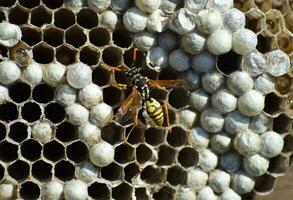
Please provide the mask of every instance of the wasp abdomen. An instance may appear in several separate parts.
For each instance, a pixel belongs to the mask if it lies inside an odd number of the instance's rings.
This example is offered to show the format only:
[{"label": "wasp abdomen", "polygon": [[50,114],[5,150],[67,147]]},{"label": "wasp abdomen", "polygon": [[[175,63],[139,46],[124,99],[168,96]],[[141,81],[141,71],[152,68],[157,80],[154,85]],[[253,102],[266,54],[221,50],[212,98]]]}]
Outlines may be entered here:
[{"label": "wasp abdomen", "polygon": [[149,99],[145,101],[145,104],[146,110],[149,116],[158,126],[162,126],[164,121],[164,113],[161,105],[158,101],[153,98],[149,98]]}]

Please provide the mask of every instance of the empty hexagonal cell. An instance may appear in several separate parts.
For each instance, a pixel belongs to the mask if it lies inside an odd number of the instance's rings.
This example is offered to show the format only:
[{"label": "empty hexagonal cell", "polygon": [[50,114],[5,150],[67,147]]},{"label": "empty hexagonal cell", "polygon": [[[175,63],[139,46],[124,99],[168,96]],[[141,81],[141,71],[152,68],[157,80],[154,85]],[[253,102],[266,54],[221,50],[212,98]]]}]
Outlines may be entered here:
[{"label": "empty hexagonal cell", "polygon": [[82,48],[79,53],[79,57],[80,61],[90,66],[97,65],[99,63],[100,57],[100,52],[95,48],[91,46],[86,46]]},{"label": "empty hexagonal cell", "polygon": [[[168,100],[169,104],[174,107],[177,108],[182,108],[186,106],[188,104],[189,98],[188,92],[185,89],[181,88],[175,88],[169,93]],[[178,98],[179,97],[181,98]]]},{"label": "empty hexagonal cell", "polygon": [[65,148],[62,144],[57,141],[54,140],[47,143],[43,146],[43,156],[49,160],[55,162],[64,158],[65,154]]},{"label": "empty hexagonal cell", "polygon": [[6,122],[12,121],[18,118],[18,112],[17,107],[14,103],[10,102],[7,102],[0,105],[0,120],[2,120]]},{"label": "empty hexagonal cell", "polygon": [[73,12],[73,11],[70,10],[65,8],[62,8],[58,10],[54,13],[54,25],[59,28],[64,29],[66,29],[72,25],[75,24],[75,16]]},{"label": "empty hexagonal cell", "polygon": [[54,102],[47,104],[44,111],[45,117],[51,121],[53,123],[58,123],[64,120],[65,118],[65,111],[64,107],[59,104],[55,102]]},{"label": "empty hexagonal cell", "polygon": [[275,88],[279,93],[283,95],[287,94],[290,90],[291,86],[293,83],[293,81],[291,77],[286,74],[282,76],[280,76],[275,78]]},{"label": "empty hexagonal cell", "polygon": [[122,84],[126,84],[128,83],[128,79],[125,72],[116,70],[114,71],[114,75],[116,83]]},{"label": "empty hexagonal cell", "polygon": [[194,148],[186,147],[182,149],[181,149],[178,155],[178,161],[182,166],[186,168],[196,166],[196,164],[198,161],[198,155],[197,150],[196,152]]},{"label": "empty hexagonal cell", "polygon": [[107,45],[108,45],[111,39],[111,37],[109,31],[106,29],[101,27],[97,27],[90,30],[89,35],[89,41],[94,45],[100,47]]},{"label": "empty hexagonal cell", "polygon": [[135,195],[136,199],[144,200],[148,200],[149,198],[146,191],[146,188],[141,187],[139,188],[135,188]]},{"label": "empty hexagonal cell", "polygon": [[1,141],[6,138],[6,127],[1,121],[0,123],[0,141]]},{"label": "empty hexagonal cell", "polygon": [[21,108],[21,114],[22,118],[28,122],[34,122],[40,119],[41,115],[42,115],[42,111],[41,110],[40,105],[34,102],[26,102]]},{"label": "empty hexagonal cell", "polygon": [[170,184],[175,186],[180,184],[183,185],[185,184],[187,175],[184,169],[180,167],[176,166],[172,166],[174,167],[169,168],[167,172],[167,180]]},{"label": "empty hexagonal cell", "polygon": [[70,123],[65,121],[66,122],[64,122],[60,124],[56,127],[56,131],[55,135],[57,139],[63,142],[67,142],[72,141],[76,139],[77,139],[77,131],[75,126]]},{"label": "empty hexagonal cell", "polygon": [[109,105],[111,106],[118,105],[118,103],[122,102],[123,94],[123,90],[118,87],[110,86],[108,87],[103,89],[103,101]]},{"label": "empty hexagonal cell", "polygon": [[246,22],[247,20],[245,27],[251,30],[256,33],[257,33],[265,29],[266,26],[265,17],[264,13],[257,9],[253,9],[247,13],[246,16]]},{"label": "empty hexagonal cell", "polygon": [[40,84],[36,86],[35,86],[32,93],[32,97],[36,102],[41,103],[47,103],[53,100],[54,96],[54,88],[47,84]]},{"label": "empty hexagonal cell", "polygon": [[121,163],[126,163],[134,160],[134,157],[135,153],[133,147],[129,146],[131,145],[125,144],[121,144],[121,145],[116,147],[115,150],[115,158],[114,156],[115,161],[118,161],[116,162],[123,164]]},{"label": "empty hexagonal cell", "polygon": [[153,199],[156,200],[161,200],[174,199],[174,195],[175,193],[174,189],[171,188],[167,186],[162,187],[158,192],[157,192],[153,194]]},{"label": "empty hexagonal cell", "polygon": [[49,163],[46,162],[42,160],[41,160],[34,162],[32,165],[32,176],[36,179],[40,181],[47,181],[51,180],[52,176],[52,170],[53,166]]},{"label": "empty hexagonal cell", "polygon": [[175,160],[176,150],[171,147],[166,145],[163,145],[159,147],[158,158],[157,165],[169,165],[173,164],[174,160]]},{"label": "empty hexagonal cell", "polygon": [[141,127],[139,127],[137,126],[132,129],[132,127],[132,126],[126,129],[126,133],[130,133],[129,132],[131,128],[132,130],[131,134],[128,137],[128,138],[127,142],[131,144],[136,144],[140,143],[144,141],[144,135],[145,129]]},{"label": "empty hexagonal cell", "polygon": [[173,127],[172,130],[172,132],[167,135],[167,141],[170,145],[174,147],[178,147],[183,145],[186,144],[187,140],[187,134],[185,130],[180,127]]},{"label": "empty hexagonal cell", "polygon": [[273,191],[275,183],[275,178],[272,176],[268,174],[265,174],[265,175],[258,177],[255,182],[255,186],[254,188],[255,192],[261,194],[265,194],[265,193],[267,194]]},{"label": "empty hexagonal cell", "polygon": [[17,142],[22,142],[24,140],[28,137],[28,125],[22,122],[12,122],[14,123],[10,124],[9,128],[9,132],[8,134],[9,138],[10,138]]},{"label": "empty hexagonal cell", "polygon": [[80,46],[84,45],[87,39],[87,37],[83,31],[84,30],[80,27],[76,25],[76,26],[71,27],[67,30],[66,31],[65,35],[65,39],[68,44],[70,44],[76,48],[80,47]]},{"label": "empty hexagonal cell", "polygon": [[[123,55],[124,63],[126,65],[130,68],[133,63],[134,52],[134,48],[129,48],[131,49],[126,50]],[[140,51],[136,51],[137,55],[136,60],[136,66],[142,66],[145,61],[145,55],[144,53]]]},{"label": "empty hexagonal cell", "polygon": [[51,9],[55,9],[61,7],[62,7],[63,3],[63,0],[42,0],[45,5],[49,8]]},{"label": "empty hexagonal cell", "polygon": [[54,167],[54,173],[55,177],[61,180],[62,181],[68,181],[74,178],[75,174],[75,166],[71,162],[63,160],[60,160]]},{"label": "empty hexagonal cell", "polygon": [[29,164],[25,161],[21,160],[18,160],[8,166],[7,170],[10,177],[11,177],[17,181],[21,181],[26,179],[29,176],[30,168]]},{"label": "empty hexagonal cell", "polygon": [[39,6],[39,7],[32,10],[31,13],[31,18],[30,20],[31,24],[36,25],[34,26],[40,27],[44,25],[45,24],[50,24],[52,19],[52,15],[50,11],[43,6]]},{"label": "empty hexagonal cell", "polygon": [[40,158],[42,149],[42,145],[37,141],[32,139],[29,139],[22,143],[20,149],[21,149],[21,153],[24,158],[31,161],[34,161]]},{"label": "empty hexagonal cell", "polygon": [[283,28],[283,17],[280,11],[273,9],[275,10],[270,10],[270,11],[266,13],[266,26],[267,30],[271,32],[272,34],[276,34],[282,30]]},{"label": "empty hexagonal cell", "polygon": [[273,119],[273,130],[276,132],[280,133],[280,134],[288,132],[291,128],[293,120],[288,117],[287,115],[283,114],[282,114],[277,117]]},{"label": "empty hexagonal cell", "polygon": [[149,144],[155,146],[160,144],[164,142],[165,136],[165,131],[162,129],[154,127],[152,127],[148,128],[145,132],[145,141]]},{"label": "empty hexagonal cell", "polygon": [[27,10],[22,8],[18,6],[15,7],[11,9],[10,10],[9,14],[8,15],[9,22],[14,24],[19,25],[26,24],[28,21],[29,14]]},{"label": "empty hexagonal cell", "polygon": [[283,31],[277,35],[278,47],[279,45],[280,50],[281,50],[288,54],[293,51],[293,45],[292,47],[293,39],[292,33],[289,32],[291,31],[285,30]]},{"label": "empty hexagonal cell", "polygon": [[62,44],[63,44],[63,40],[64,34],[63,30],[62,30],[54,27],[50,27],[50,28],[44,30],[44,41],[48,44],[52,46],[56,47]]},{"label": "empty hexagonal cell", "polygon": [[23,102],[29,99],[29,98],[31,94],[31,90],[30,86],[26,83],[22,82],[16,82],[16,83],[9,87],[9,96],[14,102],[19,103]]},{"label": "empty hexagonal cell", "polygon": [[81,10],[77,13],[77,23],[84,28],[89,29],[93,28],[93,27],[97,26],[99,21],[97,13],[90,9],[86,8],[85,8]]},{"label": "empty hexagonal cell", "polygon": [[109,143],[113,145],[119,143],[123,140],[123,134],[124,130],[122,126],[120,126],[117,124],[112,122],[112,123],[109,124],[105,126],[101,129],[101,138]]},{"label": "empty hexagonal cell", "polygon": [[156,183],[160,183],[164,180],[165,174],[165,169],[157,167],[155,167],[150,165],[143,169],[143,170],[140,175],[141,175],[141,179],[148,183],[152,184]]},{"label": "empty hexagonal cell", "polygon": [[292,153],[293,151],[293,136],[291,135],[287,135],[284,139],[284,143],[283,152],[286,153]]},{"label": "empty hexagonal cell", "polygon": [[131,199],[132,195],[132,187],[128,184],[124,182],[123,183],[117,186],[112,189],[112,196],[113,198],[119,200],[117,199],[122,200],[127,200]]},{"label": "empty hexagonal cell", "polygon": [[168,68],[163,69],[160,73],[158,77],[159,80],[174,80],[178,78],[178,73],[168,67]]},{"label": "empty hexagonal cell", "polygon": [[122,65],[122,50],[119,48],[111,46],[104,49],[102,53],[102,58],[105,64],[115,67],[120,65],[121,63]]},{"label": "empty hexagonal cell", "polygon": [[6,17],[4,13],[5,12],[0,11],[0,21],[4,21],[2,20],[6,21]]},{"label": "empty hexagonal cell", "polygon": [[68,158],[76,163],[79,163],[88,159],[88,149],[86,145],[81,141],[75,141],[66,147],[66,154]]},{"label": "empty hexagonal cell", "polygon": [[[18,146],[7,141],[2,141],[0,144],[0,160],[4,162],[10,162],[16,160],[18,157]],[[7,153],[8,152],[10,153]]]},{"label": "empty hexagonal cell", "polygon": [[26,8],[33,8],[39,5],[40,4],[40,0],[18,0],[19,4]]},{"label": "empty hexagonal cell", "polygon": [[54,57],[54,52],[53,48],[49,46],[45,43],[41,43],[39,44],[33,48],[33,59],[37,62],[43,64],[47,64],[53,61]]},{"label": "empty hexagonal cell", "polygon": [[41,30],[40,30],[36,28],[27,27],[23,27],[21,28],[22,34],[22,41],[23,41],[27,44],[31,46],[33,46],[38,43],[42,40],[42,34]]},{"label": "empty hexagonal cell", "polygon": [[130,183],[132,183],[132,178],[136,177],[139,174],[140,170],[139,165],[136,163],[132,163],[128,165],[124,168],[124,176],[125,180],[129,182]]},{"label": "empty hexagonal cell", "polygon": [[89,196],[93,198],[94,199],[110,199],[110,191],[106,184],[102,183],[95,182],[91,184],[88,188],[88,192]]},{"label": "empty hexagonal cell", "polygon": [[240,67],[242,59],[242,56],[238,54],[233,51],[229,51],[228,53],[221,55],[218,56],[217,63],[217,67],[219,71],[226,75],[229,75],[234,72],[238,70]]},{"label": "empty hexagonal cell", "polygon": [[38,199],[40,196],[41,191],[39,190],[41,190],[39,185],[38,184],[31,181],[26,181],[28,182],[25,182],[20,185],[19,194],[22,199],[29,199],[33,200],[34,199]]},{"label": "empty hexagonal cell", "polygon": [[5,175],[5,169],[3,165],[1,163],[0,166],[0,181],[2,182]]},{"label": "empty hexagonal cell", "polygon": [[0,6],[6,7],[10,7],[14,5],[16,1],[17,0],[0,0]]},{"label": "empty hexagonal cell", "polygon": [[264,112],[266,112],[268,114],[272,115],[276,115],[280,113],[282,109],[282,104],[283,102],[282,98],[278,97],[275,93],[269,93],[265,98],[265,103]]},{"label": "empty hexagonal cell", "polygon": [[136,149],[136,160],[141,164],[147,163],[146,162],[151,160],[153,155],[152,151],[149,147],[144,144],[140,144]]},{"label": "empty hexagonal cell", "polygon": [[267,0],[263,0],[259,1],[254,1],[256,5],[258,8],[259,9],[263,12],[265,13],[271,9],[272,9],[271,5],[271,1]]},{"label": "empty hexagonal cell", "polygon": [[94,69],[92,75],[92,79],[93,83],[94,83],[100,86],[103,86],[109,83],[111,79],[111,72],[108,70],[102,67],[98,67]]},{"label": "empty hexagonal cell", "polygon": [[288,172],[289,166],[290,165],[289,161],[290,161],[289,157],[281,154],[281,155],[275,157],[271,159],[270,160],[270,165],[268,171],[273,174],[276,175],[283,175]]},{"label": "empty hexagonal cell", "polygon": [[270,51],[278,48],[278,43],[276,37],[272,35],[269,31],[265,30],[259,34],[257,38],[258,38],[258,42],[256,48],[256,49],[262,53],[266,53]]},{"label": "empty hexagonal cell", "polygon": [[110,181],[121,180],[122,178],[123,168],[117,164],[113,162],[112,164],[111,162],[111,164],[107,166],[102,168],[101,171],[101,176],[105,179]]},{"label": "empty hexagonal cell", "polygon": [[8,57],[8,49],[5,47],[1,45],[0,46],[0,55],[4,57]]},{"label": "empty hexagonal cell", "polygon": [[72,48],[67,45],[63,45],[65,46],[58,47],[56,50],[56,57],[57,61],[65,65],[69,65],[75,62],[76,60],[76,56],[77,52],[76,50]]},{"label": "empty hexagonal cell", "polygon": [[129,33],[126,29],[116,29],[113,33],[113,40],[114,44],[120,47],[125,48],[129,47],[132,43],[132,39]]}]

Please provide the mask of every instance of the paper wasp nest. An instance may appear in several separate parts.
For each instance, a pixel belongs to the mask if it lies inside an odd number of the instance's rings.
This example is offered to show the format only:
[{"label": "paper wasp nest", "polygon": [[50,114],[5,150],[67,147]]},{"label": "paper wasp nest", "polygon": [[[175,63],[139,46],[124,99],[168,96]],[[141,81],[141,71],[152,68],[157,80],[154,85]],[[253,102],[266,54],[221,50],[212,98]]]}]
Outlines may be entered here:
[{"label": "paper wasp nest", "polygon": [[[250,199],[254,194],[261,195],[273,192],[275,179],[287,172],[293,147],[292,123],[293,113],[292,29],[293,25],[292,2],[287,1],[195,0],[176,1],[166,0],[86,0],[0,0],[0,84],[0,199],[115,199],[119,200],[138,199],[176,199],[180,200],[193,199]],[[151,79],[187,79],[196,86],[195,90],[178,87],[167,89],[151,89],[151,96],[161,102],[167,102],[171,126],[156,127],[140,108],[139,126],[134,128],[128,140],[123,142],[132,127],[132,121],[121,125],[114,120],[115,113],[130,93],[112,84],[128,82],[124,71],[111,71],[107,66],[117,67],[121,65],[131,66],[134,46],[147,54],[142,66],[141,74]]]}]

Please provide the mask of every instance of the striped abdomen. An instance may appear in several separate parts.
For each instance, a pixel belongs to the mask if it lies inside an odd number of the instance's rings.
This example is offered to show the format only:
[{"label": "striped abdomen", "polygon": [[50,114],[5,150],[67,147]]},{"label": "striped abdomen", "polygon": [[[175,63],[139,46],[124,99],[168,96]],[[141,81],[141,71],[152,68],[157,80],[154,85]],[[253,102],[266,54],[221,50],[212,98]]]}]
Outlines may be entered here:
[{"label": "striped abdomen", "polygon": [[152,98],[149,98],[149,99],[145,101],[145,104],[146,110],[149,116],[158,126],[162,126],[164,121],[164,113],[161,104],[156,100]]}]

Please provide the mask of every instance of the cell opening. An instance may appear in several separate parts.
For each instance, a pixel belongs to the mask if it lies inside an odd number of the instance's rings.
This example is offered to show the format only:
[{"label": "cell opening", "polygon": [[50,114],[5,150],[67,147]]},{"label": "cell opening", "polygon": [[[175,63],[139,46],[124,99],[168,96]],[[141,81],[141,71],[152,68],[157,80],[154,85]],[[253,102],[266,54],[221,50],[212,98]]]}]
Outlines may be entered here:
[{"label": "cell opening", "polygon": [[31,24],[32,24],[38,27],[41,27],[45,24],[50,24],[52,19],[52,15],[45,7],[41,6],[37,8],[33,10],[32,9],[31,16]]},{"label": "cell opening", "polygon": [[69,65],[74,63],[76,59],[76,56],[77,52],[73,49],[72,49],[67,46],[63,46],[59,47],[56,51],[56,57],[57,61],[64,65]]},{"label": "cell opening", "polygon": [[90,9],[85,8],[80,11],[79,12],[77,15],[77,23],[84,28],[89,29],[90,29],[98,25],[98,21],[99,22],[97,13]]},{"label": "cell opening", "polygon": [[107,104],[113,107],[113,106],[117,105],[116,106],[121,102],[122,102],[123,94],[123,90],[117,87],[111,86],[108,87],[103,89],[103,101]]},{"label": "cell opening", "polygon": [[[61,9],[55,12],[54,17],[54,25],[57,27],[62,29],[66,29],[72,25],[75,24],[75,14],[71,11],[67,9],[63,8],[61,8]],[[49,0],[47,1],[52,1],[50,0]]]},{"label": "cell opening", "polygon": [[14,5],[16,1],[17,0],[0,0],[0,6],[5,7],[10,7]]},{"label": "cell opening", "polygon": [[28,8],[32,8],[38,6],[40,4],[40,0],[18,0],[18,1],[20,4],[21,5],[24,7]]},{"label": "cell opening", "polygon": [[142,144],[140,145],[136,148],[136,160],[141,164],[142,164],[150,160],[151,160],[153,154],[152,153],[152,152],[146,145]]},{"label": "cell opening", "polygon": [[272,34],[276,34],[282,30],[282,24],[281,26],[282,21],[282,17],[283,18],[280,12],[276,10],[273,10],[269,11],[266,15],[266,26],[267,30],[271,32]]},{"label": "cell opening", "polygon": [[125,48],[129,47],[132,43],[132,39],[129,32],[125,29],[118,29],[113,32],[113,40],[114,44],[123,48]]},{"label": "cell opening", "polygon": [[0,55],[4,57],[8,57],[8,48],[5,47],[0,45]]},{"label": "cell opening", "polygon": [[5,174],[5,169],[3,165],[1,163],[0,165],[0,181],[2,182],[4,178]]},{"label": "cell opening", "polygon": [[26,102],[21,108],[21,115],[23,119],[30,123],[34,122],[40,119],[42,112],[40,107],[37,103],[31,102]]},{"label": "cell opening", "polygon": [[132,178],[139,174],[140,170],[138,165],[136,163],[132,163],[128,165],[124,168],[125,180],[129,182],[130,183],[132,183]]},{"label": "cell opening", "polygon": [[[140,72],[141,75],[147,77],[148,79],[157,80],[158,78],[158,72],[157,72],[154,70],[146,68],[143,68]],[[139,65],[138,67],[143,67],[143,65]]]},{"label": "cell opening", "polygon": [[281,108],[281,106],[283,102],[282,98],[278,97],[275,93],[272,93],[268,94],[265,98],[265,103],[264,112],[269,113],[267,114],[272,114],[272,115],[280,112]]},{"label": "cell opening", "polygon": [[51,161],[55,162],[64,158],[65,152],[64,146],[58,142],[53,140],[48,143],[45,144],[43,148],[43,153],[44,157]]},{"label": "cell opening", "polygon": [[178,147],[183,145],[187,143],[187,136],[185,131],[180,127],[173,127],[172,130],[172,132],[167,135],[167,141],[170,145],[174,147]]},{"label": "cell opening", "polygon": [[164,145],[163,145],[159,147],[158,158],[157,165],[163,166],[164,165],[170,165],[174,162],[176,153],[175,149],[174,149],[171,147]]},{"label": "cell opening", "polygon": [[115,163],[111,163],[111,164],[107,166],[102,168],[101,171],[101,176],[105,179],[111,181],[120,180],[122,177],[122,171],[123,169],[119,165]]},{"label": "cell opening", "polygon": [[50,181],[52,177],[52,169],[54,167],[50,164],[42,160],[36,161],[38,162],[33,163],[32,168],[32,176],[35,178],[40,181]]},{"label": "cell opening", "polygon": [[21,153],[23,157],[30,161],[34,161],[40,158],[41,156],[42,147],[40,143],[35,140],[31,139],[29,139],[22,143],[21,148]]},{"label": "cell opening", "polygon": [[29,164],[26,162],[21,160],[17,160],[17,161],[10,165],[9,165],[7,170],[10,177],[11,177],[17,181],[21,181],[26,179],[29,176],[30,168]]},{"label": "cell opening", "polygon": [[6,21],[6,17],[4,13],[5,12],[0,11],[0,21]]},{"label": "cell opening", "polygon": [[21,29],[22,33],[22,41],[23,41],[30,46],[33,46],[38,43],[42,40],[41,36],[42,34],[40,30],[38,29],[28,27],[24,27]]},{"label": "cell opening", "polygon": [[195,166],[198,161],[198,154],[194,149],[189,147],[186,147],[182,149],[179,153],[178,157],[178,161],[182,166],[186,168]]},{"label": "cell opening", "polygon": [[[140,143],[144,141],[144,135],[145,129],[140,127],[134,127],[129,137],[128,138],[127,142],[131,144],[136,144]],[[128,127],[130,128],[127,128],[126,133],[129,133],[130,129],[132,129],[132,127]]]},{"label": "cell opening", "polygon": [[11,123],[9,130],[10,128],[8,136],[12,139],[17,142],[21,142],[25,140],[28,136],[28,126],[25,124],[21,122],[16,122],[12,124]]},{"label": "cell opening", "polygon": [[284,146],[282,151],[285,153],[289,153],[293,151],[293,136],[291,135],[287,135],[284,139]]},{"label": "cell opening", "polygon": [[152,166],[147,166],[146,169],[145,167],[141,173],[141,179],[150,184],[160,183],[163,182],[165,175],[165,170],[162,168],[156,168]]},{"label": "cell opening", "polygon": [[165,100],[167,96],[167,92],[166,91],[162,89],[152,88],[152,90],[150,92],[150,96],[155,99],[158,100]]},{"label": "cell opening", "polygon": [[268,52],[276,48],[274,47],[277,47],[277,43],[276,39],[272,36],[269,36],[269,35],[265,33],[260,33],[262,34],[259,34],[257,38],[258,40],[258,42],[256,48],[259,52],[263,53],[263,54]]},{"label": "cell opening", "polygon": [[246,21],[245,28],[246,28],[253,31],[253,32],[257,33],[265,29],[266,24],[265,23],[265,17],[263,13],[256,9],[255,9],[253,10],[252,10],[246,14]]},{"label": "cell opening", "polygon": [[273,176],[265,174],[265,175],[258,177],[255,182],[255,186],[254,188],[256,192],[265,193],[272,191],[274,189],[275,179]]},{"label": "cell opening", "polygon": [[100,52],[96,49],[92,48],[94,47],[87,46],[82,49],[81,48],[80,55],[80,61],[90,66],[97,65],[99,62],[100,56]]},{"label": "cell opening", "polygon": [[93,83],[97,84],[98,86],[102,86],[106,85],[110,82],[111,78],[111,73],[110,71],[106,69],[101,67],[98,67],[94,69],[92,75],[92,79]]},{"label": "cell opening", "polygon": [[46,45],[43,43],[33,48],[33,59],[37,62],[43,64],[48,64],[52,62],[54,58],[54,50],[50,47],[47,45]]},{"label": "cell opening", "polygon": [[54,88],[49,85],[45,84],[40,84],[34,87],[32,94],[32,98],[36,101],[40,103],[47,103],[53,100],[54,96]]},{"label": "cell opening", "polygon": [[44,41],[48,44],[54,47],[56,47],[62,44],[63,42],[63,33],[64,35],[63,31],[56,28],[49,28],[44,31]]},{"label": "cell opening", "polygon": [[[10,162],[16,160],[18,157],[18,146],[7,141],[4,141],[0,143],[0,160],[4,162]],[[7,153],[8,152],[10,153]]]},{"label": "cell opening", "polygon": [[81,141],[77,141],[67,146],[66,153],[68,158],[76,163],[79,163],[83,161],[87,160],[88,156],[88,149],[86,145],[82,142]]},{"label": "cell opening", "polygon": [[128,82],[128,78],[126,76],[125,72],[121,71],[115,71],[114,74],[115,78],[115,82],[121,84],[127,84]]},{"label": "cell opening", "polygon": [[18,117],[18,113],[17,106],[13,103],[11,102],[7,102],[0,105],[0,120],[7,122],[16,120]]},{"label": "cell opening", "polygon": [[122,64],[122,53],[121,49],[120,49],[116,47],[111,46],[104,49],[102,53],[102,58],[105,64],[109,65],[110,66],[116,67]]},{"label": "cell opening", "polygon": [[42,0],[45,5],[49,8],[51,9],[55,9],[61,7],[63,4],[63,0]]},{"label": "cell opening", "polygon": [[54,103],[49,103],[51,104],[46,105],[44,113],[46,118],[50,120],[53,123],[58,123],[64,120],[65,116],[65,109],[60,104],[53,102]]},{"label": "cell opening", "polygon": [[75,168],[73,164],[68,161],[63,160],[59,162],[55,165],[54,171],[55,173],[55,177],[56,177],[62,181],[68,181],[74,178],[75,174]]},{"label": "cell opening", "polygon": [[135,195],[136,199],[143,200],[148,200],[149,198],[146,192],[146,188],[135,188]]},{"label": "cell opening", "polygon": [[238,54],[233,51],[229,51],[228,53],[221,55],[218,56],[217,63],[217,67],[220,72],[226,75],[229,75],[234,72],[238,70],[240,67],[242,59],[242,56]]},{"label": "cell opening", "polygon": [[66,122],[64,122],[57,126],[56,132],[55,134],[57,139],[63,142],[67,142],[72,141],[76,139],[77,139],[77,131],[75,126],[70,123],[65,121]]},{"label": "cell opening", "polygon": [[119,126],[114,123],[110,123],[109,125],[104,126],[101,130],[101,138],[107,142],[113,145],[119,143],[123,140],[123,127]]},{"label": "cell opening", "polygon": [[110,199],[110,192],[106,184],[95,182],[91,184],[88,188],[88,192],[89,196],[93,198],[94,199]]},{"label": "cell opening", "polygon": [[87,36],[86,36],[81,28],[77,26],[75,26],[70,28],[66,31],[65,38],[66,42],[69,44],[70,44],[76,48],[78,48],[85,44],[85,43],[87,40]]},{"label": "cell opening", "polygon": [[175,186],[180,184],[183,185],[185,184],[187,176],[186,172],[181,168],[176,166],[169,168],[167,172],[167,180],[171,185]]},{"label": "cell opening", "polygon": [[291,77],[286,74],[282,76],[280,76],[275,78],[275,88],[279,93],[283,95],[287,94],[290,90],[291,85],[293,81],[292,79],[291,81]]},{"label": "cell opening", "polygon": [[273,119],[273,130],[276,132],[281,134],[284,133],[288,132],[290,130],[290,126],[292,126],[292,119],[289,118],[284,114],[281,115]]},{"label": "cell opening", "polygon": [[172,188],[165,186],[163,187],[157,192],[153,194],[153,196],[154,200],[167,200],[174,199],[174,195],[175,191]]},{"label": "cell opening", "polygon": [[[123,55],[124,63],[126,65],[130,68],[133,63],[133,58],[134,48],[132,48],[127,50],[126,50]],[[137,57],[136,59],[135,66],[138,67],[144,66],[145,60],[145,53],[140,51],[135,52],[137,53]]]},{"label": "cell opening", "polygon": [[25,101],[28,100],[31,94],[31,89],[29,85],[23,82],[18,82],[9,87],[9,95],[12,100],[17,103],[20,103]]},{"label": "cell opening", "polygon": [[31,181],[27,181],[27,182],[21,184],[19,192],[20,197],[24,199],[38,199],[40,195],[40,187],[35,183]]},{"label": "cell opening", "polygon": [[284,52],[289,55],[290,53],[293,49],[293,48],[291,44],[293,43],[293,37],[292,37],[290,32],[288,31],[284,31],[280,33],[277,36],[278,45],[281,51],[282,50]]},{"label": "cell opening", "polygon": [[112,197],[115,199],[124,200],[128,200],[132,198],[132,187],[129,185],[125,183],[123,183],[118,186],[112,189]]},{"label": "cell opening", "polygon": [[102,47],[103,46],[108,45],[111,39],[111,37],[109,31],[107,29],[100,27],[96,28],[95,28],[91,30],[90,29],[89,35],[89,39],[92,44],[98,47]]},{"label": "cell opening", "polygon": [[0,121],[0,141],[1,141],[6,138],[6,126],[2,123]]},{"label": "cell opening", "polygon": [[[174,88],[169,94],[168,98],[169,104],[175,108],[181,108],[185,107],[188,103],[189,99],[188,91],[182,88]],[[179,97],[181,98],[178,98]]]},{"label": "cell opening", "polygon": [[162,129],[157,128],[153,127],[149,128],[145,131],[145,141],[149,144],[153,146],[159,145],[160,144],[164,142],[165,136],[165,131]]},{"label": "cell opening", "polygon": [[283,175],[288,172],[289,166],[290,166],[289,159],[289,158],[282,155],[280,155],[275,157],[271,159],[270,158],[270,163],[268,171],[273,174],[276,175]]},{"label": "cell opening", "polygon": [[121,164],[129,162],[134,160],[134,149],[130,146],[127,144],[121,144],[121,145],[115,148],[115,155],[114,157],[115,161],[116,161]]},{"label": "cell opening", "polygon": [[28,21],[29,13],[25,10],[18,6],[17,6],[13,8],[12,8],[9,13],[8,16],[9,22],[13,24],[19,25],[26,24]]}]

